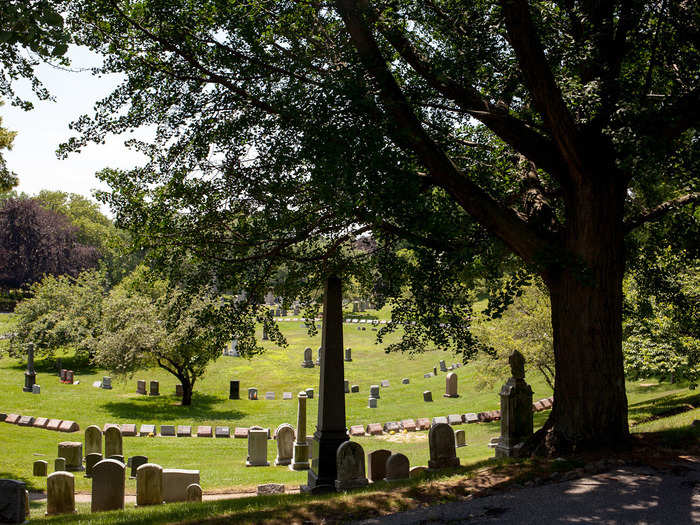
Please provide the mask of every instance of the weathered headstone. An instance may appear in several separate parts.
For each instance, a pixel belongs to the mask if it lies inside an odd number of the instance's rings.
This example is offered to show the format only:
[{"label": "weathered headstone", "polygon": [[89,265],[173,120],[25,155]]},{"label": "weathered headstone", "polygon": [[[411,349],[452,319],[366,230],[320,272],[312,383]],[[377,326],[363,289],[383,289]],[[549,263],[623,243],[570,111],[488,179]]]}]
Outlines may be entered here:
[{"label": "weathered headstone", "polygon": [[187,500],[187,487],[193,484],[198,484],[200,481],[200,470],[170,469],[162,469],[162,493],[163,501],[167,503],[183,501]]},{"label": "weathered headstone", "polygon": [[131,463],[130,468],[131,466],[130,477],[132,479],[136,479],[137,471],[140,466],[148,463],[148,457],[140,455],[137,455],[130,458]]},{"label": "weathered headstone", "polygon": [[378,399],[380,398],[380,391],[379,393],[380,387],[377,385],[371,385],[369,391],[369,398],[373,398]]},{"label": "weathered headstone", "polygon": [[35,383],[32,387],[32,393],[35,394],[39,394],[41,393],[41,389],[40,385],[36,384]]},{"label": "weathered headstone", "polygon": [[365,473],[365,455],[362,446],[355,442],[350,441],[346,441],[338,447],[336,454],[337,470],[337,477],[335,483],[336,490],[341,491],[345,491],[366,486],[369,483]]},{"label": "weathered headstone", "polygon": [[18,426],[32,426],[35,420],[36,419],[32,416],[21,416],[18,422],[17,423]]},{"label": "weathered headstone", "polygon": [[62,457],[66,459],[66,471],[79,471],[83,470],[82,463],[83,456],[82,451],[82,442],[69,442],[67,441],[58,443],[58,452],[57,457]]},{"label": "weathered headstone", "polygon": [[91,478],[94,465],[103,460],[102,454],[98,453],[91,453],[86,455],[85,460],[85,478]]},{"label": "weathered headstone", "polygon": [[109,459],[106,459],[99,462],[93,467],[92,476],[91,511],[96,512],[115,510],[120,510],[124,508],[125,483],[125,465],[121,462]]},{"label": "weathered headstone", "polygon": [[428,435],[429,441],[430,458],[428,465],[430,469],[439,469],[459,466],[460,462],[456,454],[454,430],[447,423],[438,423],[431,427]]},{"label": "weathered headstone", "polygon": [[159,381],[155,380],[151,380],[149,384],[149,396],[159,396]]},{"label": "weathered headstone", "polygon": [[455,432],[455,444],[457,448],[466,446],[465,430],[461,429],[456,431]]},{"label": "weathered headstone", "polygon": [[429,418],[417,418],[416,421],[417,429],[420,430],[426,430],[430,429],[431,425],[431,422]]},{"label": "weathered headstone", "polygon": [[378,400],[379,399],[370,397],[368,400],[368,408],[377,408],[378,406]]},{"label": "weathered headstone", "polygon": [[[47,426],[46,425],[47,430],[51,430],[58,431],[59,428],[62,422],[62,420],[58,419],[49,419]],[[10,416],[8,414],[8,420]]]},{"label": "weathered headstone", "polygon": [[235,427],[234,430],[234,438],[239,439],[244,439],[248,437],[249,428],[247,427]]},{"label": "weathered headstone", "polygon": [[21,481],[6,479],[0,479],[0,523],[11,523],[15,524],[24,523],[28,516],[27,515],[29,511],[25,497],[26,489],[26,483]]},{"label": "weathered headstone", "polygon": [[176,431],[176,436],[179,437],[191,437],[192,433],[192,427],[189,425],[178,425]]},{"label": "weathered headstone", "polygon": [[101,384],[101,388],[104,389],[112,389],[112,386],[111,377],[107,376],[103,376]]},{"label": "weathered headstone", "polygon": [[358,393],[359,391],[359,385],[352,385],[350,391],[351,389],[351,393]]},{"label": "weathered headstone", "polygon": [[46,477],[48,473],[48,465],[47,461],[43,460],[36,460],[33,464],[33,475],[40,477]]},{"label": "weathered headstone", "polygon": [[136,477],[136,489],[137,493],[136,502],[136,506],[157,505],[162,504],[163,500],[162,492],[163,486],[163,470],[159,465],[151,463],[147,463],[138,467]]},{"label": "weathered headstone", "polygon": [[430,391],[424,391],[423,394],[423,398],[424,402],[431,402],[433,401],[432,396],[432,392]]},{"label": "weathered headstone", "polygon": [[37,417],[32,425],[36,428],[46,428],[46,427],[48,423],[48,419],[44,417]]},{"label": "weathered headstone", "polygon": [[227,426],[216,426],[215,429],[215,437],[218,438],[230,438],[230,428]]},{"label": "weathered headstone", "polygon": [[268,400],[275,400],[275,392],[266,392],[265,395],[265,399]]},{"label": "weathered headstone", "polygon": [[104,433],[105,446],[104,451],[105,458],[115,455],[123,455],[123,450],[122,443],[123,439],[121,430],[116,427],[109,427]]},{"label": "weathered headstone", "polygon": [[65,458],[61,457],[59,457],[54,460],[54,471],[65,471],[66,469],[66,462]]},{"label": "weathered headstone", "polygon": [[416,431],[417,425],[416,426],[416,421],[412,419],[406,419],[401,421],[401,425],[403,429],[407,431],[412,432]]},{"label": "weathered headstone", "polygon": [[303,361],[301,366],[305,368],[313,368],[314,366],[313,358],[312,354],[312,350],[309,346],[304,349],[303,360]]},{"label": "weathered headstone", "polygon": [[66,372],[66,376],[65,383],[68,384],[73,384],[74,382],[74,371],[72,370],[67,370]]},{"label": "weathered headstone", "polygon": [[383,428],[381,424],[379,423],[371,423],[367,425],[367,429],[366,430],[367,434],[374,436],[377,435],[382,435],[383,433]]},{"label": "weathered headstone", "polygon": [[251,388],[248,388],[248,399],[251,400],[257,400],[258,392],[257,388]]},{"label": "weathered headstone", "polygon": [[142,424],[139,429],[139,436],[143,437],[154,436],[156,435],[156,428],[154,424]]},{"label": "weathered headstone", "polygon": [[250,429],[248,435],[248,457],[246,461],[246,467],[257,466],[269,466],[269,462],[267,460],[267,448],[268,432],[265,430]]},{"label": "weathered headstone", "polygon": [[292,425],[286,424],[282,424],[276,429],[277,452],[277,456],[274,462],[275,465],[290,465],[292,461],[295,435]]},{"label": "weathered headstone", "polygon": [[409,478],[410,461],[404,454],[398,453],[394,453],[386,459],[385,474],[385,480],[390,482],[403,480]]},{"label": "weathered headstone", "polygon": [[471,424],[472,423],[476,423],[479,421],[478,417],[476,413],[468,413],[464,414],[464,419],[465,423]]},{"label": "weathered headstone", "polygon": [[308,388],[304,390],[307,396],[307,399],[313,399],[314,397],[314,389],[312,388]]},{"label": "weathered headstone", "polygon": [[364,426],[360,425],[353,425],[352,427],[351,425],[349,432],[350,436],[361,436],[365,435],[365,431]]},{"label": "weathered headstone", "polygon": [[403,378],[401,382],[403,383],[401,384],[408,384],[410,383],[410,379],[408,378]]},{"label": "weathered headstone", "polygon": [[202,490],[201,486],[197,483],[193,483],[188,485],[186,489],[185,501],[190,502],[202,502]]},{"label": "weathered headstone", "polygon": [[74,486],[75,482],[73,474],[63,471],[51,473],[47,479],[47,499],[46,516],[65,514],[71,514],[75,513],[75,503]]},{"label": "weathered headstone", "polygon": [[440,371],[445,372],[447,371],[446,364],[444,360],[440,360],[439,363]]},{"label": "weathered headstone", "polygon": [[415,478],[423,476],[428,470],[427,467],[423,466],[418,466],[410,468],[409,473],[409,478]]},{"label": "weathered headstone", "polygon": [[352,362],[352,351],[350,347],[349,347],[345,349],[344,361],[347,362]]},{"label": "weathered headstone", "polygon": [[374,482],[383,480],[386,476],[386,464],[387,460],[391,455],[391,451],[383,449],[379,449],[371,452],[367,455],[368,475],[369,479]]},{"label": "weathered headstone", "polygon": [[137,380],[137,394],[144,395],[148,394],[147,393],[146,388],[146,381],[144,380]]},{"label": "weathered headstone", "polygon": [[458,414],[451,414],[447,416],[447,423],[451,425],[456,425],[461,424],[463,423],[462,416]]},{"label": "weathered headstone", "polygon": [[400,422],[392,421],[394,422],[386,422],[384,425],[384,431],[388,433],[395,433],[400,432],[401,428],[401,426]]},{"label": "weathered headstone", "polygon": [[446,375],[446,389],[444,397],[453,398],[459,397],[458,392],[458,378],[455,372],[451,372]]},{"label": "weathered headstone", "polygon": [[448,424],[448,421],[446,416],[434,416],[432,420],[432,425],[441,424]]},{"label": "weathered headstone", "polygon": [[59,423],[58,431],[67,433],[79,431],[79,425],[74,421],[68,420],[64,420]]},{"label": "weathered headstone", "polygon": [[511,370],[511,376],[502,388],[500,393],[501,401],[501,438],[496,450],[496,457],[509,457],[518,455],[522,443],[532,435],[533,429],[532,399],[533,393],[531,388],[525,381],[525,359],[516,349],[509,358]]},{"label": "weathered headstone", "polygon": [[292,462],[290,466],[290,470],[308,470],[309,466],[310,447],[310,443],[306,441],[306,403],[307,397],[305,392],[298,392],[298,410],[296,434],[296,439],[294,443],[293,456]]},{"label": "weathered headstone", "polygon": [[201,425],[203,426],[198,426],[197,431],[197,437],[204,437],[211,438],[213,434],[212,431],[212,427],[207,425]]},{"label": "weathered headstone", "polygon": [[285,400],[289,400],[293,399],[293,397],[292,392],[283,392],[283,396],[282,399]]},{"label": "weathered headstone", "polygon": [[137,435],[136,424],[130,423],[125,423],[119,425],[123,437],[133,437]]},{"label": "weathered headstone", "polygon": [[89,425],[85,430],[84,436],[85,446],[85,455],[93,453],[102,453],[102,431],[98,426],[94,425]]},{"label": "weathered headstone", "polygon": [[231,380],[230,383],[229,395],[229,399],[234,400],[238,400],[240,397],[240,381],[236,380]]}]

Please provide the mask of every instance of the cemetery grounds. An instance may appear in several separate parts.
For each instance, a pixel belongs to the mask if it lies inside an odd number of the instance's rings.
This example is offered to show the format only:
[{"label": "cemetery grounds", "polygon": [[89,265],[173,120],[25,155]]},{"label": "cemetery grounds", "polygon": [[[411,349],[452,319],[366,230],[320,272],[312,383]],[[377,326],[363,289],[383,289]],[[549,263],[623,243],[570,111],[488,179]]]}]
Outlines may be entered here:
[{"label": "cemetery grounds", "polygon": [[[281,349],[266,341],[267,353],[252,359],[223,356],[210,365],[204,378],[196,384],[192,407],[181,407],[175,393],[176,377],[155,368],[124,379],[113,377],[113,390],[102,390],[91,385],[108,373],[77,362],[69,351],[59,353],[64,367],[74,369],[79,385],[60,384],[53,359],[36,359],[35,366],[41,395],[22,392],[25,363],[5,357],[0,360],[0,412],[73,420],[80,424],[80,432],[69,434],[0,423],[0,477],[24,480],[32,491],[45,491],[47,478],[32,476],[32,463],[39,458],[48,461],[51,473],[59,441],[83,441],[85,427],[92,424],[120,423],[151,424],[191,425],[195,434],[197,425],[227,426],[231,429],[256,425],[273,429],[285,422],[296,426],[296,393],[311,386],[317,393],[319,368],[301,368],[304,347],[310,346],[316,360],[321,334],[310,338],[300,322],[279,322],[290,346]],[[414,356],[385,353],[370,325],[358,331],[358,324],[344,324],[344,345],[352,348],[352,362],[345,362],[345,377],[361,391],[345,395],[347,426],[499,409],[500,381],[487,390],[477,390],[474,378],[479,366],[478,360],[455,371],[459,378],[459,398],[445,398],[445,372],[429,378],[422,377],[444,359],[448,365],[459,360],[450,354],[434,351]],[[192,438],[161,437],[125,437],[123,441],[124,457],[140,454],[165,468],[199,469],[204,493],[248,493],[262,483],[282,483],[291,488],[306,482],[306,471],[294,472],[285,467],[246,467],[247,439]],[[633,432],[662,432],[670,439],[687,439],[691,422],[700,416],[700,395],[681,384],[640,381],[626,384]],[[218,508],[223,512],[290,505],[297,499],[311,496],[269,496],[247,499],[207,502],[209,512],[182,504],[168,505],[169,510],[153,508],[127,511],[136,522],[152,522],[162,515],[170,522],[204,516]],[[370,437],[352,437],[368,452],[383,448],[406,454],[412,466],[428,464],[427,431]],[[500,422],[463,424],[468,446],[456,449],[462,465],[476,469],[494,455],[487,443],[500,432]],[[160,397],[136,395],[136,379],[160,380]],[[386,379],[391,385],[382,389],[378,409],[367,409],[368,387]],[[538,374],[530,373],[527,380],[534,390],[534,400],[550,396],[552,392]],[[308,435],[316,428],[317,396],[307,402]],[[75,473],[76,493],[90,494],[91,482],[81,473]],[[241,400],[228,400],[229,380],[240,379]],[[369,319],[387,319],[387,311],[347,315]],[[11,330],[11,316],[0,313],[0,334]],[[124,513],[106,513],[98,522],[119,522]],[[247,387],[258,387],[258,401],[247,400]],[[33,518],[44,514],[41,502],[31,504]],[[276,453],[275,441],[268,441],[268,455],[271,465]],[[549,412],[535,414],[535,429],[543,424]],[[126,494],[135,494],[135,480],[127,479]],[[423,402],[422,391],[432,390],[433,403]],[[89,503],[78,503],[78,513],[89,513]],[[282,392],[293,392],[293,400],[282,400]],[[265,400],[264,392],[275,392],[275,400]],[[400,384],[403,377],[410,378],[410,385]],[[329,497],[312,496],[316,500],[323,501]]]}]

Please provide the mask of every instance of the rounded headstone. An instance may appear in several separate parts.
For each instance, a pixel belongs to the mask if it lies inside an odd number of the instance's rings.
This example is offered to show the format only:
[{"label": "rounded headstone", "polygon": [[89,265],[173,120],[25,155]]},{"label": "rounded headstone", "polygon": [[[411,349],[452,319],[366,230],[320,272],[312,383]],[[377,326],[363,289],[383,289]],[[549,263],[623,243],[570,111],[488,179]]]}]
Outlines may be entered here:
[{"label": "rounded headstone", "polygon": [[409,478],[410,463],[408,458],[404,454],[398,453],[394,453],[387,459],[385,468],[386,472],[385,481],[395,481]]},{"label": "rounded headstone", "polygon": [[125,465],[118,461],[110,459],[106,459],[99,462],[93,467],[92,478],[91,511],[96,512],[115,510],[124,509],[125,478]]},{"label": "rounded headstone", "polygon": [[47,479],[47,500],[46,515],[51,516],[51,515],[70,514],[75,513],[74,476],[72,473],[63,471],[50,474]]},{"label": "rounded headstone", "polygon": [[66,469],[66,463],[65,458],[61,457],[59,457],[55,459],[54,464],[54,471],[65,471]]},{"label": "rounded headstone", "polygon": [[446,423],[439,423],[431,426],[428,434],[430,455],[429,468],[434,469],[453,467],[459,466],[460,462],[456,454],[455,438],[454,431],[450,425]]},{"label": "rounded headstone", "polygon": [[191,502],[202,502],[202,487],[198,484],[194,483],[187,486],[186,491],[186,501]]},{"label": "rounded headstone", "polygon": [[279,426],[276,431],[277,451],[277,456],[274,463],[276,465],[289,465],[291,462],[293,454],[294,441],[295,433],[293,427],[286,423]]},{"label": "rounded headstone", "polygon": [[104,433],[105,446],[104,453],[105,457],[108,457],[123,454],[122,441],[122,433],[120,429],[116,427],[109,427]]},{"label": "rounded headstone", "polygon": [[89,425],[85,430],[85,453],[86,457],[88,454],[95,453],[102,454],[102,431],[98,426],[94,425]]},{"label": "rounded headstone", "polygon": [[43,477],[47,476],[48,465],[47,461],[41,460],[36,460],[33,464],[33,476]]},{"label": "rounded headstone", "polygon": [[362,446],[355,442],[351,441],[344,441],[338,448],[336,454],[336,462],[337,476],[335,484],[337,490],[347,490],[364,486],[369,483],[365,474],[365,455]]},{"label": "rounded headstone", "polygon": [[162,490],[163,486],[163,470],[161,466],[151,463],[147,463],[138,467],[136,476],[137,494],[136,506],[155,505],[159,505],[163,503]]},{"label": "rounded headstone", "polygon": [[137,471],[140,466],[148,463],[148,459],[146,456],[139,455],[130,457],[131,466],[130,478],[136,478]]},{"label": "rounded headstone", "polygon": [[94,453],[90,453],[85,458],[85,477],[91,477],[93,468],[97,463],[103,460],[102,454]]},{"label": "rounded headstone", "polygon": [[386,461],[391,455],[390,450],[380,449],[370,452],[367,456],[368,476],[371,481],[382,481],[386,476]]}]

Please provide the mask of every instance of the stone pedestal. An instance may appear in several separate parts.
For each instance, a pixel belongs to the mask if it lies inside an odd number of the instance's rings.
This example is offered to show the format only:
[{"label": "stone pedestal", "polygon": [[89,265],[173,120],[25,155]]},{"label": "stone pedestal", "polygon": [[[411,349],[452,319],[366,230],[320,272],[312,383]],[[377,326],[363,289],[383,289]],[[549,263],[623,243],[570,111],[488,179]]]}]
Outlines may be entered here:
[{"label": "stone pedestal", "polygon": [[320,369],[320,375],[317,430],[314,434],[312,462],[308,475],[308,484],[301,488],[306,492],[319,493],[336,491],[335,485],[337,474],[336,452],[341,444],[348,440],[347,430],[345,422],[345,408],[343,387],[344,373],[343,348],[342,286],[340,277],[332,276],[327,279],[325,287],[322,344],[322,355]]},{"label": "stone pedestal", "polygon": [[307,396],[305,392],[299,392],[298,397],[298,413],[296,435],[296,440],[294,444],[292,462],[290,466],[290,470],[307,470],[310,468],[309,461],[309,450],[310,446],[306,439],[306,406]]},{"label": "stone pedestal", "polygon": [[511,366],[512,376],[503,386],[500,393],[501,401],[501,437],[498,444],[495,448],[495,457],[510,457],[517,456],[520,447],[533,433],[533,420],[532,403],[533,393],[531,388],[524,380],[524,357],[516,350],[509,358]]}]

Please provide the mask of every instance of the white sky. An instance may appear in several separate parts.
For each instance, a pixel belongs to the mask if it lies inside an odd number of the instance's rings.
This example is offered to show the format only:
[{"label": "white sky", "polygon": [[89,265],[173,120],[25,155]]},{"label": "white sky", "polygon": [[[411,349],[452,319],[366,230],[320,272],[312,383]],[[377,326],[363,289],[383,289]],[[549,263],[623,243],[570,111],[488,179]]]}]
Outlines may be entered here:
[{"label": "white sky", "polygon": [[[37,70],[38,76],[54,97],[54,101],[37,101],[26,83],[16,85],[17,92],[33,101],[35,106],[33,110],[26,112],[10,105],[8,101],[0,108],[4,128],[17,132],[11,151],[2,151],[9,169],[19,175],[19,185],[16,190],[30,194],[37,194],[41,189],[59,190],[91,197],[94,189],[107,189],[94,175],[104,167],[127,168],[143,163],[143,156],[126,148],[123,141],[134,137],[128,134],[108,138],[105,144],[91,145],[78,154],[72,154],[65,160],[58,159],[55,152],[59,144],[75,134],[69,128],[69,123],[86,113],[92,114],[94,103],[109,93],[118,85],[120,77],[115,75],[99,78],[92,75],[89,71],[76,72],[60,70],[43,64]],[[71,69],[79,69],[99,65],[100,57],[82,48],[72,47],[69,54],[72,63]]]}]

